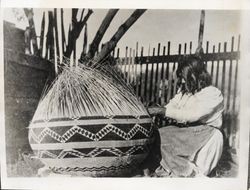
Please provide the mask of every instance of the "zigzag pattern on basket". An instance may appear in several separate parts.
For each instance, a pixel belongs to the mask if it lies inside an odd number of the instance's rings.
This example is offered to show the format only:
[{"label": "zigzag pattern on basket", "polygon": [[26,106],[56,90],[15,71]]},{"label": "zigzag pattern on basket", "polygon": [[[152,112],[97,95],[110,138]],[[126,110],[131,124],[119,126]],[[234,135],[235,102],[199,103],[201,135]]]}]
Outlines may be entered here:
[{"label": "zigzag pattern on basket", "polygon": [[80,158],[92,157],[96,157],[103,153],[104,152],[108,152],[112,155],[116,157],[128,156],[132,155],[139,150],[143,150],[141,151],[146,152],[148,151],[148,147],[146,146],[133,146],[128,150],[124,152],[117,148],[95,148],[88,153],[86,154],[74,149],[70,150],[63,150],[57,155],[50,152],[46,150],[40,151],[39,150],[38,157],[40,158],[44,158],[45,155],[47,157],[45,158],[61,159],[65,158],[67,156],[68,159],[70,156]]},{"label": "zigzag pattern on basket", "polygon": [[33,138],[36,143],[41,143],[42,140],[48,135],[54,139],[61,143],[63,143],[67,142],[70,138],[76,134],[79,134],[89,139],[94,141],[98,141],[100,140],[109,133],[112,132],[119,136],[125,140],[129,140],[133,138],[138,132],[140,132],[146,136],[147,138],[151,136],[152,132],[152,125],[149,131],[141,126],[142,125],[137,124],[127,133],[115,126],[110,124],[108,124],[95,134],[85,129],[81,128],[78,125],[74,126],[68,130],[62,135],[60,135],[54,131],[47,127],[43,129],[41,133],[37,136],[31,128],[30,133],[30,137]]},{"label": "zigzag pattern on basket", "polygon": [[64,168],[62,167],[50,167],[51,170],[57,173],[68,172],[104,172],[120,170],[128,169],[130,170],[136,166],[137,166],[138,163],[135,161],[131,163],[126,165],[113,166],[107,167],[104,166],[100,167],[93,167],[89,168],[85,167],[82,168],[78,167],[73,167],[75,168],[69,167]]}]

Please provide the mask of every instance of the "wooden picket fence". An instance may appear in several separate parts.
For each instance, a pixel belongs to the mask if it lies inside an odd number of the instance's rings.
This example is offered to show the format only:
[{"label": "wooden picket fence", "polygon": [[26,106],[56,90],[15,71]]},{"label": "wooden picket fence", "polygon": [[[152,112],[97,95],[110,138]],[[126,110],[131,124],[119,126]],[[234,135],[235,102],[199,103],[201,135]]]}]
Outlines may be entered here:
[{"label": "wooden picket fence", "polygon": [[[157,48],[152,48],[152,53],[150,48],[148,48],[147,55],[144,54],[145,48],[143,47],[139,48],[137,42],[135,49],[126,47],[124,57],[120,57],[120,49],[115,50],[113,54],[116,60],[116,65],[122,72],[127,83],[132,85],[138,98],[147,106],[157,104],[162,106],[167,104],[172,97],[177,93],[177,80],[174,73],[178,65],[178,61],[182,56],[194,54],[192,42],[178,45],[178,54],[170,55],[171,45],[169,41],[166,46],[159,43]],[[219,88],[222,92],[224,96],[224,104],[225,108],[224,113],[224,130],[230,147],[238,148],[238,135],[237,118],[239,110],[239,100],[238,77],[238,67],[240,56],[240,36],[238,36],[237,42],[235,45],[235,37],[231,38],[230,46],[228,49],[228,42],[220,43],[218,45],[214,45],[210,49],[210,42],[207,41],[203,56],[208,72],[211,73],[213,85]],[[159,125],[164,125],[164,121],[159,121]]]}]

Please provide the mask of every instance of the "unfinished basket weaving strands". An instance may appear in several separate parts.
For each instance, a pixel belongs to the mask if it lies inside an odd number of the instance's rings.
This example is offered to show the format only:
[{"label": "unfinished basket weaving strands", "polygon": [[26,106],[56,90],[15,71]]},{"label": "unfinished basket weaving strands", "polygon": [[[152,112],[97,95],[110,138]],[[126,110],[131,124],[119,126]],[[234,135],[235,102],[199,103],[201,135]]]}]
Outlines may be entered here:
[{"label": "unfinished basket weaving strands", "polygon": [[53,171],[58,173],[74,175],[95,176],[125,176],[141,163],[148,154],[148,147],[152,140],[152,130],[151,119],[143,105],[134,95],[129,88],[111,70],[96,68],[85,66],[69,68],[65,67],[46,94],[42,97],[29,127],[29,138],[30,144],[34,152],[41,161]]}]

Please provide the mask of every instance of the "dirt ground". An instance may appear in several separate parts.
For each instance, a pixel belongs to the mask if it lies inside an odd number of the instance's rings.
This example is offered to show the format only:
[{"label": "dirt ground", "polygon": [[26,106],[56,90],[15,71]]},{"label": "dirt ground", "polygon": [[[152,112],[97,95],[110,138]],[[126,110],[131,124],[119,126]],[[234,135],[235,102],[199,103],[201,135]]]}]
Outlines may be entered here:
[{"label": "dirt ground", "polygon": [[[21,154],[16,164],[8,165],[7,166],[8,172],[8,176],[11,177],[36,177],[38,173],[38,169],[43,167],[44,165],[38,160],[31,157],[27,154],[22,154],[22,157]],[[216,178],[230,178],[235,177],[237,176],[238,168],[238,159],[236,153],[236,151],[234,150],[227,149],[225,148],[221,159],[217,166],[212,172],[209,176],[209,177]],[[138,176],[140,177],[144,177],[146,176],[140,175]]]}]

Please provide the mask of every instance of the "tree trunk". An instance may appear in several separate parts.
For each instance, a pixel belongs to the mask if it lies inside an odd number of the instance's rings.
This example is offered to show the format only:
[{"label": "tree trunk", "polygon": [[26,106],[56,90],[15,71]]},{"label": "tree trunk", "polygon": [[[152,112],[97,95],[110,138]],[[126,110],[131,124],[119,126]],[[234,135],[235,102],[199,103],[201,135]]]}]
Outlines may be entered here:
[{"label": "tree trunk", "polygon": [[110,41],[109,41],[105,44],[104,45],[99,54],[94,58],[94,62],[100,63],[104,58],[110,54],[110,52],[112,52],[116,46],[118,42],[122,37],[128,30],[140,17],[146,10],[147,9],[136,9],[131,16],[119,27],[117,31],[113,36]]},{"label": "tree trunk", "polygon": [[34,52],[35,55],[39,55],[38,47],[37,42],[35,28],[33,17],[34,13],[33,14],[33,9],[30,9],[24,8],[24,11],[27,18],[29,22],[29,24],[31,35],[31,40]]},{"label": "tree trunk", "polygon": [[98,47],[105,33],[117,12],[118,12],[119,9],[110,9],[103,20],[93,40],[89,47],[90,47],[88,52],[87,55],[87,59],[91,59],[96,55],[94,54],[98,51]]}]

